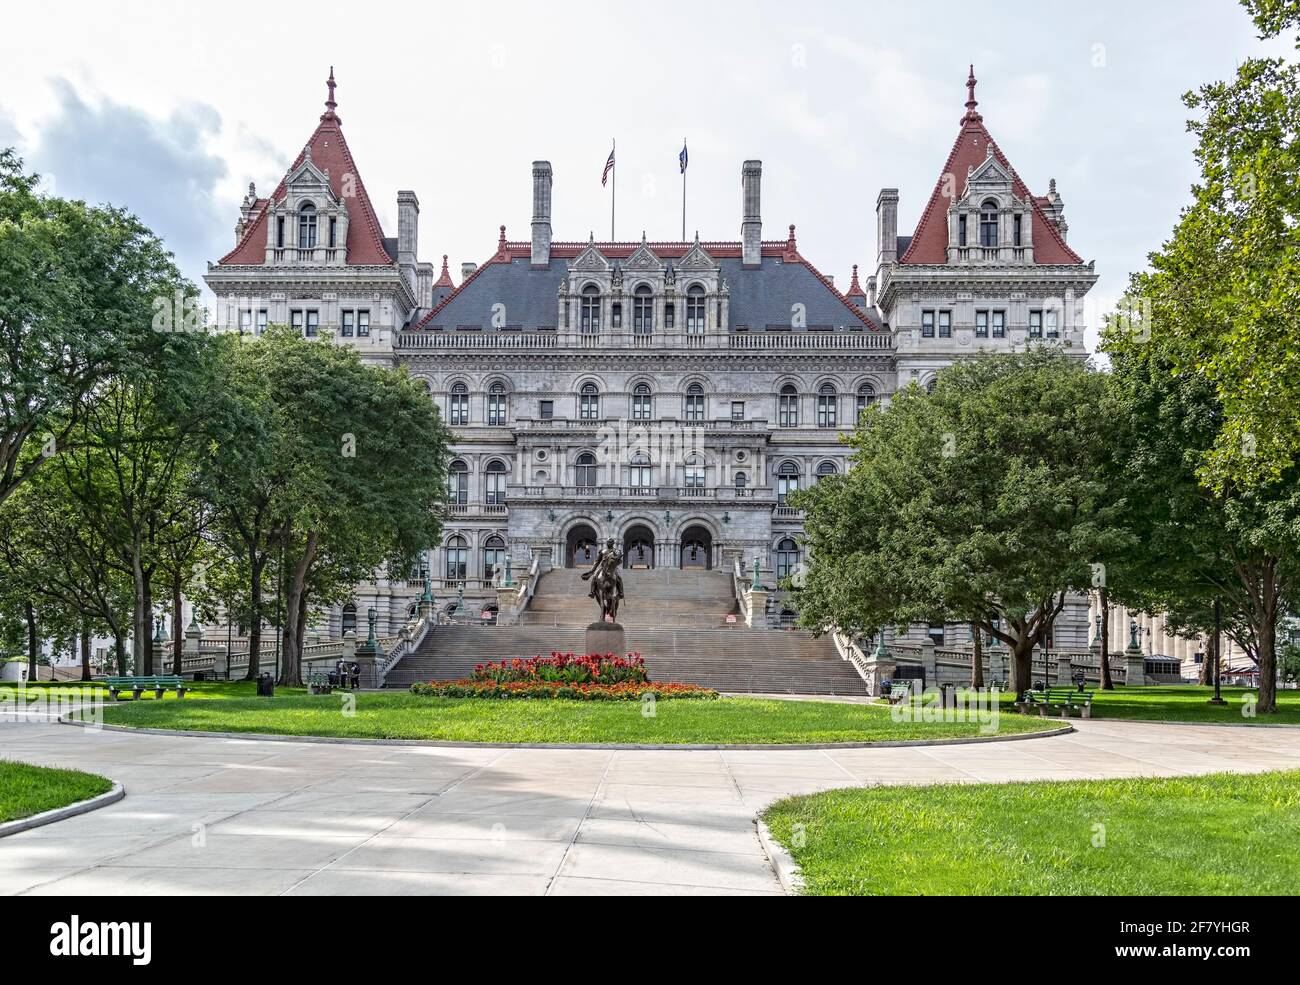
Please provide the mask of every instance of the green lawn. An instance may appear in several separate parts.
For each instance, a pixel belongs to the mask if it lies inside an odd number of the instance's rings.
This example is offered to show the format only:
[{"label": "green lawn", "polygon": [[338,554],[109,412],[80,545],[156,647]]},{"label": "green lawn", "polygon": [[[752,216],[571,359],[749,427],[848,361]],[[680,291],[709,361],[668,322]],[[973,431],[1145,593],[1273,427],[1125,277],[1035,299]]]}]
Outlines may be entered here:
[{"label": "green lawn", "polygon": [[1300,884],[1300,770],[1243,776],[1223,774],[1191,778],[900,787],[840,790],[782,800],[765,812],[766,823],[802,867],[808,894],[825,895],[1291,895]]},{"label": "green lawn", "polygon": [[0,822],[15,820],[90,798],[108,791],[112,785],[110,781],[100,776],[72,770],[47,768],[0,760]]},{"label": "green lawn", "polygon": [[[1220,690],[1227,706],[1211,706],[1207,701],[1213,694],[1213,688],[1183,685],[1127,689],[1121,685],[1112,691],[1094,691],[1092,713],[1093,719],[1133,719],[1171,721],[1210,722],[1238,725],[1263,724],[1285,724],[1300,725],[1300,690],[1278,690],[1278,713],[1251,717],[1242,713],[1248,706],[1247,696],[1254,697],[1254,690],[1240,687],[1225,687]],[[1009,708],[1014,702],[1014,695],[1002,694],[1003,708]]]},{"label": "green lawn", "polygon": [[[885,707],[825,702],[725,698],[714,701],[659,701],[653,718],[643,716],[640,702],[544,700],[530,701],[425,698],[404,692],[310,696],[300,690],[277,689],[275,698],[256,698],[250,684],[202,684],[186,698],[121,702],[105,707],[104,720],[111,724],[192,730],[329,736],[502,742],[631,743],[808,743],[973,737],[981,734],[979,722],[894,722]],[[1001,714],[1001,734],[1030,732],[1059,726],[1058,722]],[[348,714],[348,701],[355,698],[355,714]]]}]

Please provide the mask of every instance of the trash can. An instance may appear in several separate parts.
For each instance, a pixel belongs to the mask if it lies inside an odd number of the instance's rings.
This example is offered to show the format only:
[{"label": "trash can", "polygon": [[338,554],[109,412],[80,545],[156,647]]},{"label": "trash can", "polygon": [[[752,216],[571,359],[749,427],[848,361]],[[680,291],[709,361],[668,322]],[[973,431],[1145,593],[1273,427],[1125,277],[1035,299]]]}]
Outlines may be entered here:
[{"label": "trash can", "polygon": [[197,671],[194,673],[193,680],[196,682],[203,682],[206,676],[204,671]]},{"label": "trash can", "polygon": [[270,673],[262,673],[257,680],[257,696],[274,697],[274,679]]}]

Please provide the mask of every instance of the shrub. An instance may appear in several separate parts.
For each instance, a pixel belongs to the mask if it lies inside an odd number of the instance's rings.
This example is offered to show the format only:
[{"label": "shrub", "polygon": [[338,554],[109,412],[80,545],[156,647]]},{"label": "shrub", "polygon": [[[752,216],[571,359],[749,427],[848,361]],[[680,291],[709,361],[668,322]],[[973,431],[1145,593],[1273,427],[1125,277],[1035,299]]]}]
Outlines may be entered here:
[{"label": "shrub", "polygon": [[595,683],[608,684],[650,682],[643,660],[638,653],[629,653],[625,659],[610,653],[581,655],[552,651],[550,657],[538,656],[477,665],[470,679],[481,682],[559,682],[573,684]]},{"label": "shrub", "polygon": [[673,683],[620,682],[616,683],[574,683],[554,680],[504,681],[467,679],[447,682],[434,681],[412,684],[412,693],[428,697],[543,700],[564,699],[587,701],[637,701],[650,694],[657,700],[680,699],[713,700],[719,697],[719,692],[696,685]]}]

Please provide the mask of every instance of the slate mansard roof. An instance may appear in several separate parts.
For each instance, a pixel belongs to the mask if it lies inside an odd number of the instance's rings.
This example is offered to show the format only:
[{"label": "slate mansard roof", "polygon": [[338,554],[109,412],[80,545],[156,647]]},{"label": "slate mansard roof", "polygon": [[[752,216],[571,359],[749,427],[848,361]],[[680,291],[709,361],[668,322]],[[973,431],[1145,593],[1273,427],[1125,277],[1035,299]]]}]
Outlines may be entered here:
[{"label": "slate mansard roof", "polygon": [[[720,265],[722,280],[730,290],[729,321],[732,331],[743,326],[751,331],[778,330],[882,330],[877,314],[857,308],[797,251],[792,231],[790,240],[763,242],[761,266],[748,270],[742,265],[740,241],[700,243],[701,248]],[[556,330],[559,288],[568,278],[568,264],[591,243],[552,243],[550,263],[544,268],[532,268],[529,242],[510,242],[500,240],[497,252],[431,310],[415,314],[410,327],[423,330],[493,330],[493,306],[503,304],[506,330]],[[674,263],[695,247],[692,242],[647,243],[661,260]],[[596,248],[610,261],[626,259],[641,243],[595,243]],[[677,272],[677,293],[683,297],[691,282],[689,273]],[[630,272],[624,284],[628,302],[637,282]],[[792,309],[802,303],[804,318],[793,328]]]}]

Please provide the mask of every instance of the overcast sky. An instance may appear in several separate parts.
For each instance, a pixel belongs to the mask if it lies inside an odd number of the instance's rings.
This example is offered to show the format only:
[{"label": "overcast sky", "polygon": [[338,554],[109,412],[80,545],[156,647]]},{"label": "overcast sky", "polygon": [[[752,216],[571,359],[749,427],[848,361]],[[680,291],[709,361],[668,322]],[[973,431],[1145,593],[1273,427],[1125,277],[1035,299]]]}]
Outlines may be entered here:
[{"label": "overcast sky", "polygon": [[680,234],[682,188],[676,160],[684,137],[690,145],[687,230],[709,240],[739,238],[741,161],[762,158],[764,239],[782,238],[795,222],[801,252],[846,287],[852,263],[874,267],[874,203],[880,186],[901,189],[899,232],[910,232],[951,148],[963,109],[967,65],[974,62],[984,123],[1035,194],[1056,177],[1075,250],[1099,267],[1098,298],[1111,300],[1173,225],[1195,173],[1180,94],[1204,81],[1229,77],[1242,58],[1267,51],[1243,11],[1231,0],[958,3],[736,2],[411,4],[90,2],[7,5],[0,45],[0,145],[14,144],[57,194],[130,207],[167,240],[191,278],[232,246],[239,200],[251,179],[267,195],[309,137],[321,112],[327,72],[334,65],[345,135],[388,235],[396,235],[395,192],[412,187],[421,198],[421,258],[481,261],[493,252],[500,223],[512,239],[529,238],[531,161],[548,158],[555,168],[553,233],[558,240],[609,236],[609,191],[599,181],[612,138],[618,139],[618,238],[675,238]]}]

